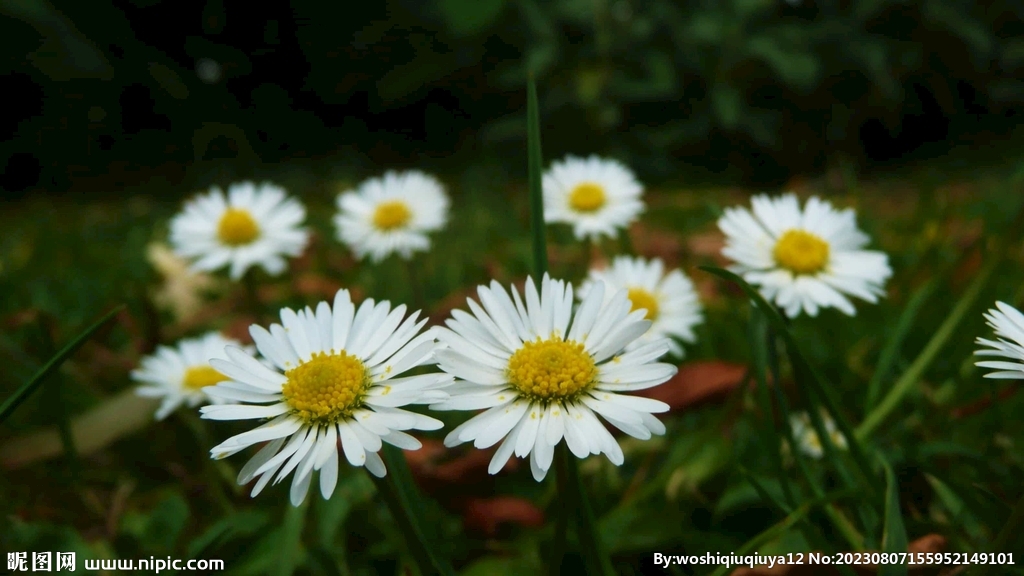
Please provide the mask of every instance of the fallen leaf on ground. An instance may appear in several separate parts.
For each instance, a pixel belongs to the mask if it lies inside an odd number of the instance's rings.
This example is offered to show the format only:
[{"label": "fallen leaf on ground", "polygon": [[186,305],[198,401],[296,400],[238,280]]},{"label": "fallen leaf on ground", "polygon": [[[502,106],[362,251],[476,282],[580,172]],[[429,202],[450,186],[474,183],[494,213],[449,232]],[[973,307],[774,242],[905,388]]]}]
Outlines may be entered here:
[{"label": "fallen leaf on ground", "polygon": [[294,292],[298,295],[313,300],[325,300],[332,303],[338,290],[345,287],[342,283],[315,272],[308,272],[295,277],[293,284]]},{"label": "fallen leaf on ground", "polygon": [[468,531],[481,532],[488,536],[496,535],[501,525],[507,523],[512,523],[528,527],[538,528],[544,525],[545,520],[544,513],[531,502],[522,498],[510,496],[500,496],[486,499],[475,498],[468,500],[463,518],[465,527]]},{"label": "fallen leaf on ground", "polygon": [[[979,413],[991,407],[993,401],[991,397],[984,397],[970,404],[955,408],[951,412],[952,418],[962,418]],[[1005,400],[1015,395],[1020,388],[1019,386],[1010,386],[999,392],[998,397],[999,401]]]},{"label": "fallen leaf on ground", "polygon": [[683,243],[677,233],[655,229],[644,225],[639,222],[629,228],[630,239],[637,254],[641,254],[649,258],[661,258],[669,269],[678,267],[681,259]]},{"label": "fallen leaf on ground", "polygon": [[693,255],[701,258],[713,260],[717,266],[724,266],[731,262],[729,259],[722,255],[722,250],[725,246],[725,234],[716,228],[703,232],[689,235],[686,241],[687,250]]},{"label": "fallen leaf on ground", "polygon": [[636,392],[637,395],[660,400],[667,403],[673,411],[684,409],[707,403],[721,400],[742,384],[748,370],[744,364],[713,360],[692,362],[681,365],[677,374],[666,382],[658,386]]}]

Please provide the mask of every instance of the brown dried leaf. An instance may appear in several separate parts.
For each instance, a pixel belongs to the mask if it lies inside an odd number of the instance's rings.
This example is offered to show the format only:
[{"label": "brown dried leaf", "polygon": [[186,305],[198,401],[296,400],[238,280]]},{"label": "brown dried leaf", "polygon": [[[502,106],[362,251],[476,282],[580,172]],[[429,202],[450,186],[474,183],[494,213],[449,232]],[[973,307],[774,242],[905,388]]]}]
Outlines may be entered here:
[{"label": "brown dried leaf", "polygon": [[722,250],[725,246],[725,235],[717,228],[691,235],[687,238],[686,243],[687,250],[693,255],[701,258],[714,260],[716,266],[723,266],[728,264],[730,260],[722,255]]},{"label": "brown dried leaf", "polygon": [[293,290],[297,295],[317,301],[324,300],[331,302],[338,291],[344,287],[341,282],[329,278],[321,274],[314,272],[308,272],[295,276],[293,283]]},{"label": "brown dried leaf", "polygon": [[451,316],[451,312],[456,309],[467,309],[467,299],[472,298],[476,299],[477,291],[476,286],[466,288],[450,294],[437,303],[429,312],[430,322],[431,325],[443,325],[444,321]]},{"label": "brown dried leaf", "polygon": [[495,536],[502,523],[513,523],[528,527],[537,528],[543,526],[545,519],[543,512],[532,503],[522,498],[507,496],[499,496],[485,499],[475,498],[468,501],[464,515],[464,521],[466,530],[479,531],[488,536]]},{"label": "brown dried leaf", "polygon": [[[440,441],[433,439],[422,439],[422,447],[419,451],[405,451],[408,464],[413,474],[428,492],[430,488],[463,487],[479,483],[486,480],[489,475],[487,469],[496,447],[483,450],[474,449],[466,451],[449,449]],[[514,470],[518,465],[517,459],[511,458],[503,470]]]},{"label": "brown dried leaf", "polygon": [[221,333],[226,337],[234,339],[243,344],[252,344],[252,339],[249,330],[250,326],[256,323],[256,318],[250,314],[233,318],[229,323],[222,328]]},{"label": "brown dried leaf", "polygon": [[744,364],[713,360],[691,362],[680,366],[677,374],[664,384],[635,393],[638,395],[667,402],[673,411],[687,409],[704,403],[720,401],[743,383],[748,370]]},{"label": "brown dried leaf", "polygon": [[[962,418],[976,414],[990,408],[993,402],[990,396],[986,396],[970,404],[955,408],[951,412],[952,418]],[[1020,388],[1019,386],[1011,386],[999,392],[998,397],[1000,401],[1005,400],[1015,395]]]},{"label": "brown dried leaf", "polygon": [[630,239],[637,254],[642,254],[649,258],[661,258],[669,269],[678,267],[682,258],[683,244],[678,234],[649,227],[641,223],[637,222],[630,227],[629,232]]}]

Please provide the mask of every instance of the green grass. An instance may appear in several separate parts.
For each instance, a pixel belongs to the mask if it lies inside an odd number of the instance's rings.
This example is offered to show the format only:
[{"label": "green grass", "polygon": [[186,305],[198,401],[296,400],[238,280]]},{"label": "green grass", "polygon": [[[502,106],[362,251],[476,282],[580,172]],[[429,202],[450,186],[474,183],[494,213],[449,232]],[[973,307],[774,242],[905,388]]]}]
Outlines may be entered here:
[{"label": "green grass", "polygon": [[[1019,523],[1024,471],[1024,394],[1014,394],[1021,382],[984,379],[971,360],[976,336],[992,337],[981,315],[998,300],[1024,307],[1024,244],[1014,218],[1024,204],[1016,166],[954,172],[941,160],[837,193],[812,185],[800,194],[822,194],[838,205],[858,208],[858,224],[889,257],[894,271],[886,298],[876,305],[858,302],[855,318],[830,310],[771,329],[732,284],[698,268],[724,264],[693,241],[713,233],[722,208],[747,202],[745,191],[651,187],[641,231],[630,238],[638,253],[665,256],[702,286],[707,317],[683,363],[723,360],[750,366],[754,386],[738,388],[721,400],[664,414],[667,435],[647,442],[622,440],[627,462],[620,468],[594,457],[579,466],[604,544],[622,574],[638,574],[655,553],[850,551],[857,542],[867,549],[892,551],[931,533],[945,536],[947,552],[986,552],[997,539],[1004,552],[1022,549],[1018,530],[1004,530],[1009,519]],[[7,399],[44,366],[55,351],[120,302],[128,311],[97,331],[57,372],[62,394],[51,394],[45,385],[0,424],[0,467],[11,446],[47,457],[0,473],[0,551],[76,551],[81,558],[222,558],[232,574],[399,574],[408,563],[401,533],[366,475],[343,464],[336,494],[326,503],[313,488],[302,510],[290,510],[287,481],[252,498],[233,481],[249,452],[212,463],[208,449],[247,424],[204,421],[185,409],[163,421],[127,428],[102,447],[86,441],[76,463],[38,448],[40,430],[56,431],[66,413],[85,440],[128,416],[77,427],[76,422],[133,388],[128,372],[156,345],[214,328],[244,329],[252,317],[238,308],[239,286],[209,294],[199,321],[181,323],[149,298],[161,278],[146,259],[147,244],[166,240],[167,224],[180,202],[158,201],[141,190],[97,202],[35,199],[5,209],[0,217],[0,398]],[[446,305],[463,306],[472,288],[493,278],[506,285],[533,273],[527,182],[486,163],[442,175],[454,200],[451,223],[433,238],[435,248],[407,269],[396,259],[379,266],[356,262],[333,236],[334,194],[370,174],[283,168],[274,179],[305,201],[317,241],[286,277],[271,279],[261,315],[270,320],[281,306],[313,305],[324,298],[310,280],[350,287],[362,295],[408,302],[443,321]],[[422,486],[429,536],[462,574],[517,574],[543,570],[550,555],[558,504],[553,482],[535,483],[524,460],[515,472]],[[856,433],[853,451],[830,448],[823,460],[781,454],[783,401],[789,411],[827,409]],[[517,497],[548,512],[544,528],[513,522],[492,535],[465,527],[460,498]],[[590,249],[575,242],[566,228],[547,228],[551,273],[578,282],[589,265]],[[575,533],[570,529],[564,572],[583,567]],[[1002,248],[1005,252],[987,280],[976,281]],[[442,413],[448,431],[467,415]],[[716,566],[696,566],[694,574],[712,574]],[[129,410],[152,411],[154,406],[135,402]],[[446,430],[420,435],[440,441]],[[769,354],[769,334],[780,337]],[[963,315],[949,327],[954,308]]]}]

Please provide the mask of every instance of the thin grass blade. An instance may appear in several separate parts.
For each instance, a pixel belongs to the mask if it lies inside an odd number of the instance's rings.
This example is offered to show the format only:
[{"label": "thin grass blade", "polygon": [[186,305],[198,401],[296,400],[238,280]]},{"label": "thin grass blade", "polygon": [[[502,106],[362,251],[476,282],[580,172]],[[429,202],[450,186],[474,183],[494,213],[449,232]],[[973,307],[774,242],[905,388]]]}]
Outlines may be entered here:
[{"label": "thin grass blade", "polygon": [[4,422],[39,386],[75,352],[101,327],[123,309],[125,305],[120,305],[113,309],[76,337],[47,362],[36,374],[0,406],[0,423]]},{"label": "thin grass blade", "polygon": [[806,370],[807,378],[801,378],[798,382],[808,385],[811,393],[819,399],[835,422],[838,428],[847,439],[849,451],[857,464],[862,483],[866,491],[873,495],[878,494],[873,482],[873,472],[858,437],[854,435],[852,428],[838,409],[838,403],[824,384],[821,376],[807,360],[789,331],[785,320],[774,306],[768,303],[758,291],[736,274],[721,268],[709,266],[699,266],[700,269],[737,284],[741,289],[767,317],[771,325],[784,340],[794,362],[794,370]]},{"label": "thin grass blade", "polygon": [[872,410],[881,395],[882,382],[888,377],[893,368],[903,343],[909,333],[914,321],[924,304],[934,292],[936,287],[935,281],[931,280],[918,290],[910,300],[898,320],[880,355],[879,359],[868,385],[868,392],[866,402],[866,411]]},{"label": "thin grass blade", "polygon": [[886,395],[872,411],[868,413],[856,430],[856,439],[862,441],[869,437],[900,404],[903,399],[915,386],[946,344],[954,335],[959,324],[971,309],[989,279],[999,265],[1001,258],[992,258],[975,278],[928,343],[911,365],[901,376]]},{"label": "thin grass blade", "polygon": [[540,119],[535,82],[532,74],[530,74],[527,89],[527,141],[528,163],[528,181],[530,201],[532,244],[535,276],[534,280],[539,286],[545,273],[548,269],[542,183],[542,155],[540,129]]},{"label": "thin grass blade", "polygon": [[[881,552],[886,553],[906,553],[908,549],[908,540],[900,507],[898,485],[892,469],[888,462],[880,454],[878,457],[884,469],[886,481],[884,528]],[[878,571],[878,576],[905,576],[908,572],[907,564],[903,563],[880,564]]]}]

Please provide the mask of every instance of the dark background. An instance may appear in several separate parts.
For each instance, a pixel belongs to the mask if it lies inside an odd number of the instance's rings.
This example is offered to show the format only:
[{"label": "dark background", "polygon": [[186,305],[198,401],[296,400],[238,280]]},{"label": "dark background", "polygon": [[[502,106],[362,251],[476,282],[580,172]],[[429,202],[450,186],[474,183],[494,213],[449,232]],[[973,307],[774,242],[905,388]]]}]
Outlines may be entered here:
[{"label": "dark background", "polygon": [[354,3],[313,0],[261,3],[232,0],[117,0],[110,2],[0,0],[4,49],[0,75],[7,103],[0,119],[2,184],[6,198],[36,193],[116,196],[121,188],[155,182],[165,189],[197,185],[216,176],[195,167],[230,166],[235,176],[265,175],[295,158],[336,163],[358,171],[411,166],[445,172],[482,160],[505,163],[511,173],[525,172],[525,84],[529,68],[536,71],[543,112],[545,158],[595,152],[626,160],[648,181],[668,181],[688,170],[755,185],[780,185],[796,174],[818,174],[839,162],[865,170],[999,142],[1013,136],[1024,100],[1024,5],[1019,2],[930,1],[636,0],[398,0]]}]

